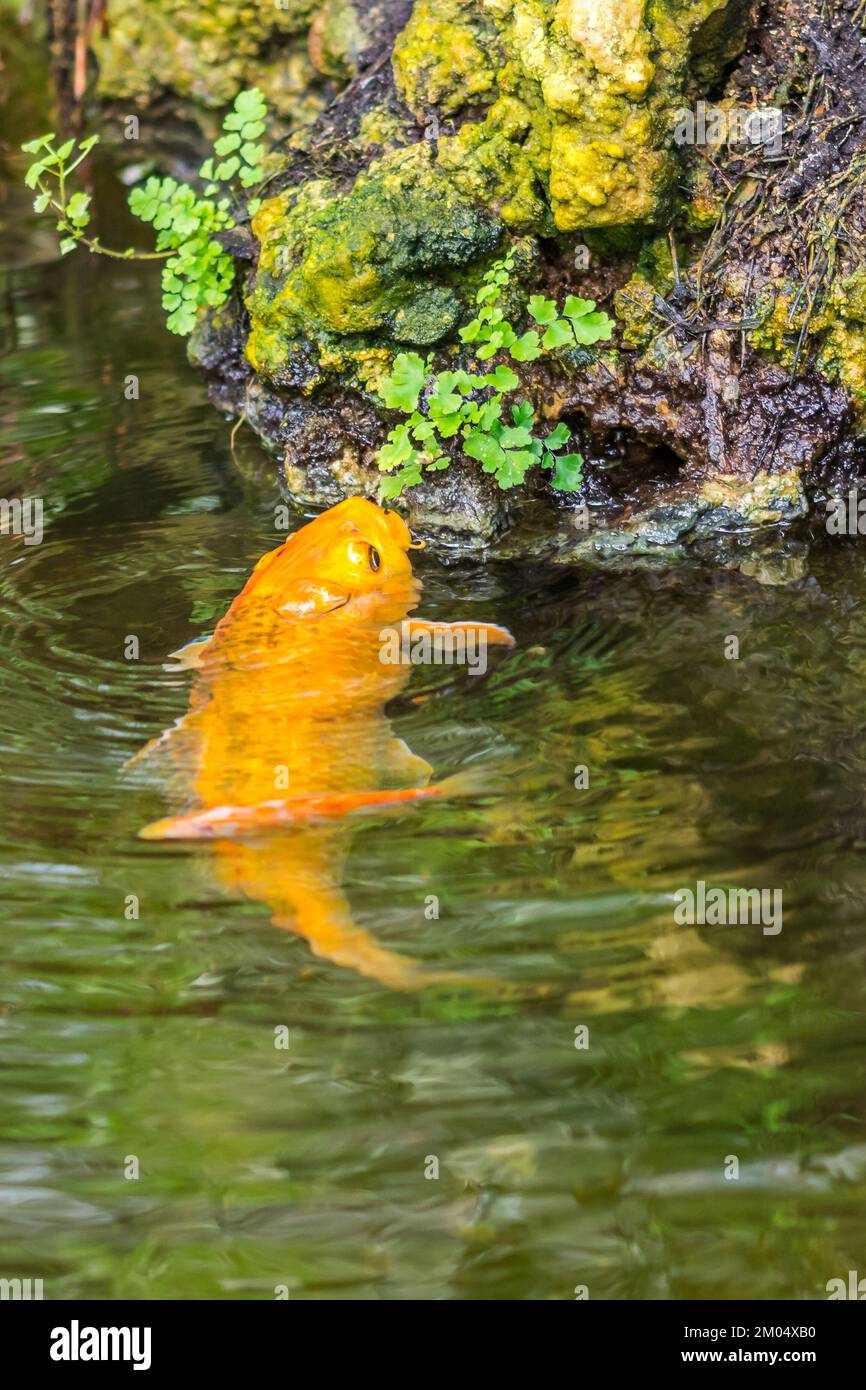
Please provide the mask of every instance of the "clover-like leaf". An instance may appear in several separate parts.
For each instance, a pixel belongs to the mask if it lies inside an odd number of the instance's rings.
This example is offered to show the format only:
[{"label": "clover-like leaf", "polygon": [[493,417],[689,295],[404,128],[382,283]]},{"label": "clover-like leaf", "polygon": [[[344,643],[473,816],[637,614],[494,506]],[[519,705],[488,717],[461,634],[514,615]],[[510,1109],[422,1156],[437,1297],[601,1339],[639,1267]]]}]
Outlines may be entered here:
[{"label": "clover-like leaf", "polygon": [[26,153],[38,153],[43,147],[47,147],[55,139],[55,134],[52,132],[34,139],[25,143],[21,147],[22,151]]},{"label": "clover-like leaf", "polygon": [[518,338],[509,350],[512,359],[519,362],[527,362],[535,360],[543,354],[538,335],[534,330],[530,330]]},{"label": "clover-like leaf", "polygon": [[388,408],[401,410],[408,414],[417,409],[419,397],[426,378],[426,363],[417,353],[401,353],[395,359],[390,376],[382,384],[379,390],[379,394]]},{"label": "clover-like leaf", "polygon": [[420,483],[422,478],[420,466],[408,466],[397,473],[383,477],[379,486],[380,495],[383,500],[392,500],[400,496],[407,487],[415,486]]},{"label": "clover-like leaf", "polygon": [[523,483],[527,472],[536,462],[535,456],[530,450],[507,451],[501,464],[496,468],[495,473],[496,480],[500,488],[507,490]]},{"label": "clover-like leaf", "polygon": [[560,491],[577,491],[580,487],[582,480],[584,460],[580,453],[572,453],[565,455],[561,455],[556,458],[553,476],[551,481],[554,488]]},{"label": "clover-like leaf", "polygon": [[544,442],[548,448],[554,451],[561,449],[571,439],[571,431],[564,422],[559,422],[551,433],[549,434]]},{"label": "clover-like leaf", "polygon": [[484,384],[489,385],[499,392],[506,392],[516,389],[520,382],[519,376],[506,364],[498,364],[494,371],[482,378]]},{"label": "clover-like leaf", "polygon": [[578,296],[570,295],[566,298],[563,310],[564,317],[573,318],[580,317],[592,312],[596,306],[596,301],[592,300],[586,300]]},{"label": "clover-like leaf", "polygon": [[574,342],[574,337],[571,325],[564,320],[556,319],[547,329],[542,340],[543,347],[549,351]]},{"label": "clover-like leaf", "polygon": [[390,471],[408,463],[415,458],[416,452],[409,433],[409,427],[406,423],[402,423],[390,431],[386,444],[378,451],[377,462],[380,471]]},{"label": "clover-like leaf", "polygon": [[553,323],[558,316],[555,302],[540,295],[533,295],[528,302],[528,311],[538,325],[545,325]]},{"label": "clover-like leaf", "polygon": [[528,447],[532,441],[531,431],[521,425],[520,427],[504,427],[499,436],[499,441],[504,448],[512,448],[517,447],[521,448]]},{"label": "clover-like leaf", "polygon": [[575,338],[580,345],[589,345],[601,341],[607,341],[611,338],[614,326],[614,322],[606,313],[588,313],[571,321]]}]

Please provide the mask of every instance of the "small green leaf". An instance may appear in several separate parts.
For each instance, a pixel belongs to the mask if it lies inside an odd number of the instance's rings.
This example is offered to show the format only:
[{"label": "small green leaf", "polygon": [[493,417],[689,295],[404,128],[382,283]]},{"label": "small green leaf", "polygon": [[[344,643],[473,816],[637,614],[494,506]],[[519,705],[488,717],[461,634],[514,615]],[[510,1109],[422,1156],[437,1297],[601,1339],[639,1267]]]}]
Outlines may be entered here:
[{"label": "small green leaf", "polygon": [[543,354],[538,335],[535,331],[531,330],[521,336],[510,348],[510,355],[515,361],[522,362],[534,361]]},{"label": "small green leaf", "polygon": [[586,300],[578,296],[570,295],[566,299],[563,311],[565,317],[570,318],[580,317],[592,312],[596,306],[595,300]]},{"label": "small green leaf", "polygon": [[520,382],[519,376],[506,364],[498,364],[494,371],[483,378],[483,382],[500,392],[506,392],[516,389]]},{"label": "small green leaf", "polygon": [[39,150],[48,145],[54,140],[55,136],[53,132],[24,143],[21,147],[22,151],[28,153],[37,153]]},{"label": "small green leaf", "polygon": [[554,488],[560,491],[578,491],[581,485],[584,463],[583,457],[578,452],[556,457],[554,473],[551,481]]},{"label": "small green leaf", "polygon": [[50,194],[46,192],[39,195],[34,201],[34,209],[36,213],[41,213],[45,211],[49,204],[50,200]]},{"label": "small green leaf", "polygon": [[377,465],[381,471],[389,471],[409,462],[415,458],[416,452],[412,443],[408,425],[404,423],[397,426],[389,433],[388,441],[379,451],[377,457]]},{"label": "small green leaf", "polygon": [[534,455],[531,451],[507,452],[502,463],[495,471],[496,480],[501,489],[506,490],[522,484],[529,468],[533,466],[536,460]]},{"label": "small green leaf", "polygon": [[396,498],[408,487],[416,486],[422,479],[420,466],[414,465],[405,468],[395,474],[383,477],[380,483],[380,495],[383,500],[392,500]]},{"label": "small green leaf", "polygon": [[481,430],[487,432],[493,430],[501,419],[502,411],[501,397],[496,397],[474,408],[470,417],[473,423]]},{"label": "small green leaf", "polygon": [[504,448],[523,448],[529,446],[532,441],[532,436],[530,431],[524,427],[504,427],[499,437],[499,441]]},{"label": "small green leaf", "polygon": [[505,453],[501,446],[491,435],[478,431],[469,434],[464,441],[464,452],[470,457],[482,462],[485,471],[492,471],[498,466],[505,462]]},{"label": "small green leaf", "polygon": [[261,113],[267,109],[261,91],[256,87],[240,91],[234,103],[234,110],[238,113],[242,114],[249,120],[258,119]]},{"label": "small green leaf", "polygon": [[546,438],[545,443],[548,448],[555,451],[561,449],[568,442],[571,437],[571,431],[564,422],[560,422]]},{"label": "small green leaf", "polygon": [[241,136],[236,133],[229,133],[216,140],[214,144],[214,150],[216,154],[222,157],[230,154],[241,146]]},{"label": "small green leaf", "polygon": [[579,344],[588,345],[601,341],[607,341],[611,338],[614,326],[613,320],[607,315],[603,313],[590,313],[574,320],[572,324],[575,338]]},{"label": "small green leaf", "polygon": [[542,340],[543,347],[549,351],[574,342],[574,337],[571,325],[565,321],[556,319],[547,329]]},{"label": "small green leaf", "polygon": [[80,191],[76,191],[68,201],[66,208],[68,219],[77,227],[83,227],[87,225],[90,219],[89,209],[90,201],[90,196]]},{"label": "small green leaf", "polygon": [[541,325],[553,324],[557,317],[557,311],[555,302],[540,295],[533,295],[528,302],[528,310],[535,322]]},{"label": "small green leaf", "polygon": [[76,249],[78,243],[75,237],[67,237],[60,241],[60,251],[62,255],[65,255]]},{"label": "small green leaf", "polygon": [[401,353],[396,358],[390,375],[382,384],[379,394],[388,408],[401,410],[408,414],[417,409],[419,397],[425,381],[426,373],[426,366],[422,358],[416,353]]}]

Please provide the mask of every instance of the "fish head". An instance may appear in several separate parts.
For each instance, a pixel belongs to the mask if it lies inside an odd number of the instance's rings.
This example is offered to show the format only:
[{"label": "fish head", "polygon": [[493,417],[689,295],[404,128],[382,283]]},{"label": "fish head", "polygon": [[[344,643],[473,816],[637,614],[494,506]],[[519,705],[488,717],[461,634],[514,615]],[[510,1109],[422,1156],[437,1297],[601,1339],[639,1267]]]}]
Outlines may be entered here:
[{"label": "fish head", "polygon": [[334,615],[341,623],[378,625],[399,620],[416,604],[422,585],[413,575],[408,552],[413,543],[409,528],[395,512],[388,512],[366,499],[353,496],[334,506],[304,526],[275,551],[262,558],[241,597],[264,599],[285,620],[302,620]]}]

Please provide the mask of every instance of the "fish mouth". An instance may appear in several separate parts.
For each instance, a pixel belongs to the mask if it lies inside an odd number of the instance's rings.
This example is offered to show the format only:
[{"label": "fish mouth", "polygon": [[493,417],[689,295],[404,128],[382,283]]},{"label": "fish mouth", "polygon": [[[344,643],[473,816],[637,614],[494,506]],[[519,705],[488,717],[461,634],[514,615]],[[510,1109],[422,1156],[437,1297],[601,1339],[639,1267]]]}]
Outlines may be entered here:
[{"label": "fish mouth", "polygon": [[412,535],[403,519],[395,511],[386,511],[382,514],[390,539],[404,552],[414,548],[420,548],[413,541]]}]

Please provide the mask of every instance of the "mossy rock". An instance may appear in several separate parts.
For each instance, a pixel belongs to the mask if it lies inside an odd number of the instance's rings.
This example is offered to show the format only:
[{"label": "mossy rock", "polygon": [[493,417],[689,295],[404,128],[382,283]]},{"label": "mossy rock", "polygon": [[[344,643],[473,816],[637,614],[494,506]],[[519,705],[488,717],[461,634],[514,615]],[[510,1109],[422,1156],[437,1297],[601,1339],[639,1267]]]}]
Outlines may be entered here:
[{"label": "mossy rock", "polygon": [[327,181],[312,182],[265,201],[253,224],[261,246],[258,272],[247,300],[251,321],[248,355],[256,370],[274,382],[284,379],[287,350],[301,337],[320,342],[324,353],[335,337],[380,335],[390,344],[433,345],[451,334],[467,310],[467,290],[474,283],[471,269],[495,252],[503,237],[502,223],[490,212],[464,199],[435,168],[428,148],[421,146],[384,156],[363,175],[345,198]]},{"label": "mossy rock", "polygon": [[468,188],[499,209],[507,224],[519,230],[548,231],[548,203],[558,232],[661,221],[667,216],[679,166],[671,143],[676,109],[684,100],[693,62],[710,81],[745,41],[748,13],[747,0],[416,0],[411,19],[394,46],[394,73],[402,96],[419,121],[435,110],[446,116],[482,104],[495,108],[504,95],[520,105],[521,116],[510,128],[490,112],[481,120],[465,122],[457,135],[441,141],[440,158]]},{"label": "mossy rock", "polygon": [[206,107],[228,106],[244,86],[259,85],[273,111],[299,119],[310,119],[322,105],[313,85],[318,75],[308,53],[308,30],[322,0],[111,0],[108,26],[95,32],[92,43],[99,67],[98,91],[101,96],[145,105],[164,91]]}]

